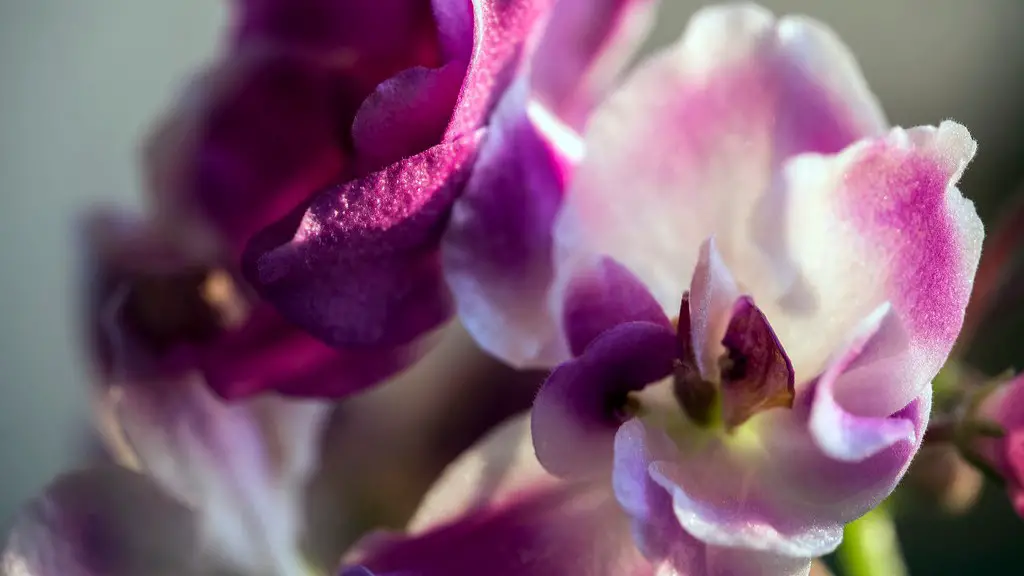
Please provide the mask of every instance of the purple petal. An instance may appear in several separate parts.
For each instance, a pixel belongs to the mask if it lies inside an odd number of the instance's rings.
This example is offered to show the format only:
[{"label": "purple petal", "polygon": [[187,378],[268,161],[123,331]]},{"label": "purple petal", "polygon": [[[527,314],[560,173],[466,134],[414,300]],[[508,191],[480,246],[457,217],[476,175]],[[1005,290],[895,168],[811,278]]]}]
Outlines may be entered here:
[{"label": "purple petal", "polygon": [[737,426],[758,412],[775,407],[791,408],[794,397],[794,374],[792,365],[764,315],[749,297],[741,297],[734,306],[731,319],[721,344],[728,350],[729,367],[722,370],[721,385],[723,418],[727,427]]},{"label": "purple petal", "polygon": [[[445,320],[449,311],[447,295],[442,284],[436,246],[452,199],[461,190],[479,138],[474,136],[440,145],[366,177],[344,184],[318,196],[303,216],[297,230],[290,234],[286,225],[263,232],[251,245],[246,271],[249,279],[288,318],[331,345],[388,346],[406,343]],[[291,240],[278,242],[286,233]]]},{"label": "purple petal", "polygon": [[612,460],[615,431],[626,418],[625,409],[628,392],[639,390],[671,374],[676,351],[675,335],[670,327],[644,322],[632,322],[607,330],[595,339],[579,358],[566,362],[553,372],[539,392],[532,413],[532,428],[537,458],[548,471],[559,476],[588,476],[607,472]]},{"label": "purple petal", "polygon": [[[530,449],[530,437],[526,419],[520,418],[502,427],[451,466],[426,499],[427,514],[417,513],[412,533],[406,537],[372,537],[357,547],[353,563],[381,575],[449,576],[467,574],[551,576],[557,574],[585,574],[589,576],[654,576],[654,567],[639,554],[630,537],[628,521],[604,486],[561,482],[542,472]],[[501,477],[498,483],[492,476],[497,472]]]},{"label": "purple petal", "polygon": [[149,478],[123,468],[112,467],[72,473],[59,478],[14,518],[6,543],[0,552],[0,573],[11,576],[135,576],[142,574],[157,576],[185,576],[200,573],[200,550],[195,519],[189,510],[157,487]]},{"label": "purple petal", "polygon": [[456,299],[459,315],[466,327],[484,349],[518,366],[555,364],[566,357],[557,326],[547,306],[547,291],[551,276],[550,230],[571,168],[571,159],[538,126],[534,118],[526,112],[525,85],[519,84],[510,91],[497,110],[464,193],[455,204],[442,244],[442,253],[446,279]]},{"label": "purple petal", "polygon": [[194,249],[189,229],[165,230],[132,215],[101,212],[88,216],[85,226],[89,279],[85,309],[96,361],[105,377],[140,381],[173,379],[197,370],[212,389],[226,399],[239,399],[270,390],[297,397],[341,397],[373,385],[401,370],[418,355],[415,348],[377,348],[337,351],[288,323],[268,305],[251,301],[243,284],[218,268],[215,258]]},{"label": "purple petal", "polygon": [[152,134],[147,145],[147,176],[161,212],[181,219],[198,218],[235,257],[240,254],[251,235],[288,214],[314,192],[339,176],[351,158],[337,127],[349,125],[361,97],[350,97],[326,66],[290,55],[260,49],[237,53],[199,78],[179,105]]},{"label": "purple petal", "polygon": [[672,323],[640,281],[625,268],[610,258],[604,258],[575,276],[565,291],[566,300],[563,306],[563,328],[573,356],[581,356],[587,346],[607,330],[628,322],[646,322],[672,329]]},{"label": "purple petal", "polygon": [[557,2],[526,75],[522,73],[497,106],[490,123],[490,131],[464,195],[457,201],[444,245],[446,277],[456,297],[459,315],[476,340],[489,352],[517,366],[552,366],[566,358],[558,327],[549,310],[547,295],[552,276],[551,230],[566,187],[583,150],[579,133],[593,105],[600,100],[646,28],[642,21],[650,2],[612,0],[594,3],[572,0]]}]

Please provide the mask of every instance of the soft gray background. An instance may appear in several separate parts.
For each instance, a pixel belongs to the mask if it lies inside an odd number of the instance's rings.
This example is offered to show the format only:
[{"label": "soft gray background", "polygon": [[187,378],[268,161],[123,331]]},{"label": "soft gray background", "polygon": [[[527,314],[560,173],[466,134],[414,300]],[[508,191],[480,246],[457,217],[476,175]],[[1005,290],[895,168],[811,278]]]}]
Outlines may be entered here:
[{"label": "soft gray background", "polygon": [[[74,319],[76,278],[75,216],[84,206],[98,202],[137,203],[140,195],[135,146],[157,114],[171,104],[184,78],[215,51],[224,5],[216,0],[0,0],[0,271],[0,527],[19,505],[59,472],[83,462],[86,417],[85,372],[77,349]],[[778,12],[805,12],[829,22],[852,47],[895,124],[935,123],[950,116],[968,125],[980,143],[979,158],[968,172],[967,193],[979,199],[1001,197],[1022,175],[1019,162],[1024,121],[1024,34],[1024,3],[1017,0],[865,0],[764,2]],[[677,34],[699,1],[665,0],[666,10],[654,43],[664,43]],[[994,211],[995,202],[982,205],[983,217]]]}]

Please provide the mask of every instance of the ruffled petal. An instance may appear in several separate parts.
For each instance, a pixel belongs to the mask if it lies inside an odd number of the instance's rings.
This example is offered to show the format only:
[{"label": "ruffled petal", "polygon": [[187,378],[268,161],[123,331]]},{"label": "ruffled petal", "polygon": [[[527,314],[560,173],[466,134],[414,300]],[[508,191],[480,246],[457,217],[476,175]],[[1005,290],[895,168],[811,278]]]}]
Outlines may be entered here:
[{"label": "ruffled petal", "polygon": [[894,129],[888,136],[862,142],[833,157],[809,155],[793,159],[786,167],[784,183],[773,196],[773,203],[784,211],[786,256],[780,267],[792,270],[792,283],[775,310],[765,309],[799,372],[805,377],[818,373],[848,331],[881,304],[889,302],[902,327],[903,337],[875,353],[888,356],[889,378],[859,378],[837,383],[834,394],[849,410],[862,415],[885,416],[905,406],[924,389],[942,366],[960,329],[980,255],[983,229],[972,203],[962,196],[956,184],[977,147],[965,127],[946,121],[939,128]]},{"label": "ruffled petal", "polygon": [[557,1],[527,69],[503,98],[490,122],[490,131],[464,195],[457,201],[444,243],[446,277],[456,297],[459,315],[476,340],[487,350],[515,366],[552,366],[567,358],[556,321],[548,309],[547,290],[552,279],[551,228],[573,170],[584,152],[580,133],[595,105],[601,101],[647,30],[653,3],[648,0]]},{"label": "ruffled petal", "polygon": [[[246,268],[247,278],[288,318],[331,345],[390,346],[404,344],[441,323],[449,315],[449,302],[441,277],[436,248],[445,214],[464,183],[480,136],[475,135],[442,144],[360,179],[342,185],[317,197],[305,212],[297,229],[285,224],[265,231],[252,242]],[[295,231],[285,243],[276,241],[289,228]]]},{"label": "ruffled petal", "polygon": [[[656,570],[633,546],[626,520],[610,495],[601,487],[560,482],[549,476],[536,474],[538,464],[531,458],[519,460],[515,446],[529,446],[530,437],[526,418],[519,418],[495,432],[477,448],[451,466],[434,490],[454,498],[455,515],[445,514],[438,520],[421,524],[411,537],[372,537],[350,561],[355,565],[360,565],[379,575],[412,573],[418,576],[450,576],[454,574],[532,575],[575,574],[594,576],[654,576]],[[488,476],[507,471],[510,478],[502,489],[495,490],[495,481]],[[427,501],[434,510],[440,509],[437,497],[428,495]],[[519,438],[520,443],[509,443],[510,436]],[[524,466],[527,472],[521,475],[515,470]],[[490,449],[492,442],[505,448]],[[456,490],[446,486],[454,481]]]},{"label": "ruffled petal", "polygon": [[101,430],[116,456],[126,465],[142,469],[166,491],[196,510],[201,541],[226,565],[254,572],[297,573],[301,565],[297,546],[301,528],[302,496],[306,480],[316,463],[314,455],[328,407],[321,403],[287,401],[269,397],[247,403],[225,404],[211,394],[203,383],[192,378],[112,383],[98,393],[96,404]]},{"label": "ruffled petal", "polygon": [[712,236],[743,292],[749,292],[761,306],[776,297],[782,281],[758,248],[779,234],[778,220],[754,216],[772,206],[759,205],[788,157],[803,152],[835,153],[861,138],[882,133],[886,125],[849,52],[831,32],[818,23],[789,17],[776,21],[766,10],[745,5],[707,8],[695,14],[679,44],[645,62],[597,112],[586,135],[587,157],[580,167],[556,227],[557,267],[583,253],[596,252],[612,256],[645,281],[667,313],[673,313],[698,261],[698,248],[703,240]]},{"label": "ruffled petal", "polygon": [[146,476],[121,468],[110,467],[67,474],[58,479],[14,518],[5,544],[0,553],[0,572],[6,576],[135,576],[142,574],[157,576],[197,576],[204,573],[195,519],[189,509],[164,492]]},{"label": "ruffled petal", "polygon": [[587,347],[582,356],[561,365],[552,373],[539,392],[532,413],[532,430],[538,459],[550,473],[560,476],[587,476],[608,472],[611,463],[614,434],[626,417],[627,395],[671,374],[676,353],[675,333],[667,326],[642,322],[633,322],[620,325],[604,332]]}]

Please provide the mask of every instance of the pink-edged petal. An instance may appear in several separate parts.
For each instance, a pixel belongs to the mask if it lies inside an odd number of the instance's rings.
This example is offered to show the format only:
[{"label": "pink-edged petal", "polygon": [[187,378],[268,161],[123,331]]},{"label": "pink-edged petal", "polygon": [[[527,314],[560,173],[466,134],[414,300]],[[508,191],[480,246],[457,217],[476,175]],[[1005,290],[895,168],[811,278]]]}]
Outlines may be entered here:
[{"label": "pink-edged petal", "polygon": [[739,425],[758,412],[778,407],[791,408],[794,397],[794,374],[792,365],[764,315],[749,297],[741,297],[735,304],[722,344],[726,348],[729,365],[723,368],[721,375],[722,415],[725,425],[730,428]]},{"label": "pink-edged petal", "polygon": [[121,468],[109,467],[66,474],[49,485],[42,494],[22,509],[12,520],[6,542],[0,550],[0,572],[6,576],[135,576],[142,574],[157,576],[197,576],[205,573],[195,519],[189,509],[166,493],[146,476]]},{"label": "pink-edged petal", "polygon": [[658,3],[656,0],[561,0],[557,2],[546,24],[546,28],[530,64],[530,82],[533,93],[540,103],[574,131],[582,133],[594,107],[600,103],[647,34],[652,24]]},{"label": "pink-edged petal", "polygon": [[490,121],[490,130],[465,193],[456,203],[444,246],[446,276],[455,295],[460,317],[478,342],[491,353],[516,366],[552,366],[566,358],[557,323],[548,308],[547,292],[553,277],[551,266],[551,230],[564,193],[584,149],[579,133],[593,108],[604,96],[640,39],[645,35],[652,2],[632,0],[603,0],[597,3],[565,0],[556,3],[526,74],[522,74],[501,100]]},{"label": "pink-edged petal", "polygon": [[895,129],[886,136],[864,141],[833,157],[810,155],[794,158],[786,167],[784,180],[772,200],[784,212],[786,265],[794,269],[794,284],[779,301],[779,311],[766,310],[800,374],[806,377],[821,371],[837,343],[863,318],[884,302],[890,302],[904,333],[904,341],[895,343],[888,353],[889,370],[896,378],[862,378],[836,383],[834,394],[851,411],[862,415],[885,416],[903,407],[926,388],[945,360],[960,329],[980,254],[983,229],[972,203],[962,196],[956,185],[977,146],[963,126],[946,121],[937,128]]},{"label": "pink-edged petal", "polygon": [[417,513],[410,536],[372,537],[358,547],[349,562],[369,569],[372,574],[385,575],[410,573],[419,576],[451,576],[455,574],[533,575],[582,574],[597,576],[654,576],[654,567],[640,555],[631,540],[627,520],[603,486],[565,483],[545,474],[532,454],[528,419],[517,418],[497,430],[448,468],[426,499],[426,512]]},{"label": "pink-edged petal", "polygon": [[144,470],[160,486],[196,511],[202,543],[228,566],[255,572],[264,571],[291,573],[301,565],[298,550],[305,483],[316,462],[313,453],[329,408],[323,403],[287,401],[270,397],[244,403],[226,404],[211,394],[205,385],[193,377],[161,380],[108,382],[98,393],[95,404],[100,427],[114,454],[126,465]]},{"label": "pink-edged petal", "polygon": [[[841,385],[845,374],[871,344],[874,338],[884,338],[886,331],[899,329],[897,320],[893,317],[891,307],[887,304],[879,308],[863,321],[847,346],[841,349],[827,369],[815,382],[809,422],[811,433],[824,453],[837,460],[852,462],[861,461],[897,443],[903,442],[916,443],[915,423],[909,420],[880,417],[861,416],[851,413],[838,402],[834,395],[834,390]],[[876,378],[886,381],[884,374],[874,374]]]},{"label": "pink-edged petal", "polygon": [[863,137],[881,133],[886,125],[849,52],[828,29],[807,20],[784,18],[777,21],[764,9],[746,5],[706,8],[695,14],[680,43],[646,61],[596,113],[586,134],[587,156],[578,171],[556,229],[558,261],[571,260],[576,253],[593,251],[610,255],[624,264],[649,286],[667,313],[673,313],[698,261],[700,241],[713,236],[725,262],[731,267],[740,286],[760,302],[775,298],[780,289],[777,269],[765,261],[756,241],[778,235],[778,220],[753,218],[765,208],[758,203],[771,186],[788,156],[803,152],[834,153]]},{"label": "pink-edged petal", "polygon": [[1024,516],[1024,378],[1019,376],[1004,384],[984,399],[978,410],[978,417],[995,423],[1003,429],[1004,436],[1000,438],[978,438],[974,445],[979,451],[1003,478],[1012,503],[1018,514]]},{"label": "pink-edged petal", "polygon": [[539,392],[532,413],[532,430],[538,459],[551,474],[568,477],[607,473],[612,459],[613,440],[616,430],[626,417],[627,393],[639,390],[671,374],[676,352],[675,335],[670,327],[644,322],[632,322],[617,326],[604,332],[589,345],[580,357],[563,364],[552,373]]},{"label": "pink-edged petal", "polygon": [[283,315],[331,345],[382,346],[404,344],[442,322],[448,315],[448,298],[441,279],[436,247],[451,201],[462,188],[480,136],[474,135],[442,144],[365,177],[333,188],[318,195],[302,216],[297,230],[286,223],[263,232],[249,247],[246,275]]}]

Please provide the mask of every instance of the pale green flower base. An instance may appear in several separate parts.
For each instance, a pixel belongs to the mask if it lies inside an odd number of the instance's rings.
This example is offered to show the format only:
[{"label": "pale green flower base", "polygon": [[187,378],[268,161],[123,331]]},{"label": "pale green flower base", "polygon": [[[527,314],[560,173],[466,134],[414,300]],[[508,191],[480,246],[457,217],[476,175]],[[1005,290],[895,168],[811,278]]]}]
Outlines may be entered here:
[{"label": "pale green flower base", "polygon": [[894,523],[884,504],[846,526],[844,533],[844,539],[836,553],[836,558],[843,574],[847,576],[908,576],[908,572],[901,553]]}]

